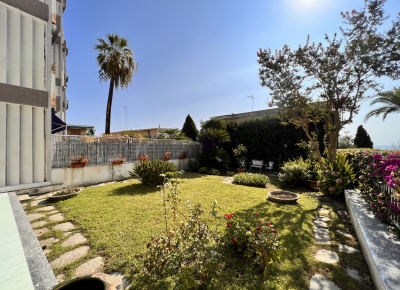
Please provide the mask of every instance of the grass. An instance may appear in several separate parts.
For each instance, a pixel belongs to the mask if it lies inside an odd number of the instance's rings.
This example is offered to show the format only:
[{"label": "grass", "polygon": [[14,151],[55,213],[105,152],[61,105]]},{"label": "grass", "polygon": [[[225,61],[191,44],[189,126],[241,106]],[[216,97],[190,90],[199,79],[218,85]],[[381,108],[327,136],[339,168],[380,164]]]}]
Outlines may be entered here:
[{"label": "grass", "polygon": [[[343,258],[339,264],[330,265],[316,261],[313,256],[320,248],[328,249],[333,246],[323,247],[315,243],[313,231],[313,220],[317,214],[318,201],[309,194],[301,194],[297,205],[279,205],[266,200],[268,191],[264,188],[256,188],[222,183],[223,177],[201,175],[194,173],[184,173],[180,186],[183,209],[186,200],[204,205],[205,213],[209,211],[211,202],[217,200],[220,207],[219,213],[220,217],[225,213],[234,213],[243,217],[258,211],[261,217],[273,223],[279,234],[279,238],[286,249],[282,252],[281,263],[269,267],[265,277],[261,277],[249,264],[236,257],[226,256],[221,263],[223,270],[211,283],[210,289],[308,289],[311,276],[319,272],[343,289],[368,289],[370,284],[362,284],[347,275],[343,269],[347,266],[358,269],[366,266],[361,254],[355,259]],[[107,186],[86,188],[75,198],[59,202],[58,206],[67,218],[78,225],[80,231],[88,238],[92,256],[98,254],[106,259],[106,272],[118,271],[124,274],[133,282],[134,288],[153,289],[174,289],[174,281],[164,280],[155,285],[143,284],[134,275],[135,255],[143,252],[151,235],[163,235],[164,228],[162,198],[157,188],[147,187],[134,180],[124,183],[115,183]],[[207,215],[208,222],[214,226],[219,225],[219,230],[223,231],[224,223],[223,218],[216,221]],[[343,230],[343,226],[338,217],[332,212],[332,226]],[[270,177],[271,183],[269,190],[275,190],[280,184],[276,177]]]}]

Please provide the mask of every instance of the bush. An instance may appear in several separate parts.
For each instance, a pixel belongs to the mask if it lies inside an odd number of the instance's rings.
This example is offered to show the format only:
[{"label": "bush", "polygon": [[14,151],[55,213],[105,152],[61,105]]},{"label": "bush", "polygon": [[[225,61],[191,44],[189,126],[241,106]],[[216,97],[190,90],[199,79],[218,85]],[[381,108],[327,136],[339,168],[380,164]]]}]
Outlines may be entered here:
[{"label": "bush", "polygon": [[188,169],[189,167],[188,171],[194,172],[198,172],[199,168],[200,168],[200,164],[198,159],[194,160],[190,160],[189,158],[188,163]]},{"label": "bush", "polygon": [[282,166],[281,171],[278,175],[280,181],[284,183],[285,185],[290,186],[295,186],[299,181],[301,182],[305,182],[310,176],[309,168],[309,164],[301,157],[297,158],[299,159],[294,159],[287,162]]},{"label": "bush", "polygon": [[321,170],[321,190],[324,194],[331,195],[339,195],[344,193],[344,188],[349,188],[355,179],[355,175],[352,168],[349,163],[344,154],[337,154],[336,159],[332,162],[325,165],[325,170]]},{"label": "bush", "polygon": [[175,165],[169,162],[160,160],[161,159],[151,160],[142,162],[138,162],[133,165],[133,170],[128,172],[132,178],[135,178],[139,180],[144,184],[148,186],[153,186],[162,185],[164,178],[159,175],[169,172],[173,172],[178,170]]},{"label": "bush", "polygon": [[198,170],[198,173],[202,174],[213,175],[219,175],[217,176],[221,175],[221,171],[218,170],[214,168],[202,167]]},{"label": "bush", "polygon": [[261,174],[247,173],[241,173],[234,175],[234,183],[237,184],[241,185],[259,187],[263,187],[270,182],[269,178],[266,176]]}]

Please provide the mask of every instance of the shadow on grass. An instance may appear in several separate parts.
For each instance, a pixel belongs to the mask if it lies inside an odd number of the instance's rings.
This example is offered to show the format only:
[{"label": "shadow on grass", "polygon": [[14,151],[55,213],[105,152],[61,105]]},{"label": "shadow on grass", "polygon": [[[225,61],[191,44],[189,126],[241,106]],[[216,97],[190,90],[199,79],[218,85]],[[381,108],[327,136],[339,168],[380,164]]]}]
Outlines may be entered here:
[{"label": "shadow on grass", "polygon": [[127,185],[112,189],[110,193],[110,195],[145,195],[159,190],[156,186],[152,187],[141,184],[127,184]]}]

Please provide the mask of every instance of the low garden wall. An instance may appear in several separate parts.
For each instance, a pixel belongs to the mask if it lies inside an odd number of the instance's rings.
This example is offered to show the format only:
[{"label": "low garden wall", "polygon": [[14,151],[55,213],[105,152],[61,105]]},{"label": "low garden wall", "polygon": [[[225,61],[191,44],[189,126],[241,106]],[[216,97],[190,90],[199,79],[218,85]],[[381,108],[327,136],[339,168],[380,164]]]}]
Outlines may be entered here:
[{"label": "low garden wall", "polygon": [[[80,168],[72,168],[68,167],[60,168],[52,168],[51,173],[51,179],[53,183],[61,182],[64,187],[73,187],[88,186],[106,182],[118,181],[130,178],[129,170],[132,172],[133,164],[137,162],[126,162],[120,165],[102,165],[88,166]],[[185,159],[172,159],[167,162],[175,164],[179,170],[188,170],[189,157]]]}]

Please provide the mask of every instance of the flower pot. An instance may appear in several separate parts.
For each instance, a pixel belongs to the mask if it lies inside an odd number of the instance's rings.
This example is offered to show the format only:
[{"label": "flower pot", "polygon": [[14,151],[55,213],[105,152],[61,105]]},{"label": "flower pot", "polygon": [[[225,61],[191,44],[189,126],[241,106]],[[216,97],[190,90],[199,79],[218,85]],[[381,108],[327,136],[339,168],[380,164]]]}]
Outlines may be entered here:
[{"label": "flower pot", "polygon": [[52,290],[73,290],[82,289],[103,290],[115,290],[115,287],[111,284],[103,279],[99,278],[94,275],[85,275],[87,276],[76,277],[72,279],[63,282],[53,287]]},{"label": "flower pot", "polygon": [[314,180],[308,180],[309,184],[309,187],[313,189],[316,189],[318,184],[318,182]]},{"label": "flower pot", "polygon": [[125,161],[121,160],[112,160],[111,163],[112,161],[112,165],[120,165]]},{"label": "flower pot", "polygon": [[73,168],[78,168],[85,167],[86,165],[86,163],[70,163],[70,167]]},{"label": "flower pot", "polygon": [[237,168],[237,172],[239,173],[243,173],[247,171],[246,170],[245,168]]}]

